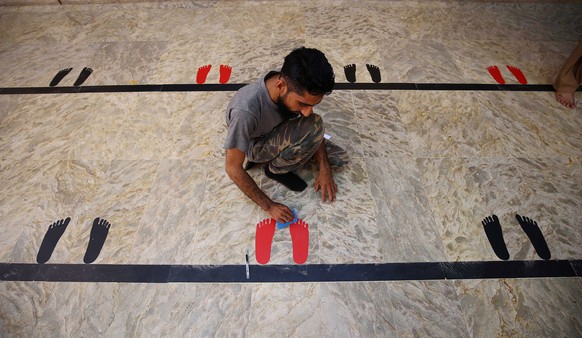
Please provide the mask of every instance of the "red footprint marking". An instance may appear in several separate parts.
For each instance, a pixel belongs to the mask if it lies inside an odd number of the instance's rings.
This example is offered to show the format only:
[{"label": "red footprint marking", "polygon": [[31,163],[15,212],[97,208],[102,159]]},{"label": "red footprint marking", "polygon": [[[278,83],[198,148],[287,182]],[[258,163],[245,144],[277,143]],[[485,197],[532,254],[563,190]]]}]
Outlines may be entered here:
[{"label": "red footprint marking", "polygon": [[505,81],[502,76],[498,67],[496,66],[491,66],[487,68],[492,77],[500,84],[505,84]]},{"label": "red footprint marking", "polygon": [[225,84],[228,82],[232,72],[232,67],[227,65],[220,65],[220,74],[219,83],[221,84]]},{"label": "red footprint marking", "polygon": [[525,76],[522,71],[518,68],[513,66],[507,65],[508,70],[514,75],[520,84],[527,84],[527,80]]},{"label": "red footprint marking", "polygon": [[259,222],[256,226],[255,249],[255,256],[258,263],[263,264],[267,264],[270,259],[272,240],[275,232],[276,226],[276,220],[272,219],[265,219]]},{"label": "red footprint marking", "polygon": [[211,64],[200,67],[199,67],[196,78],[196,82],[199,84],[204,84],[206,81],[207,76],[212,66]]},{"label": "red footprint marking", "polygon": [[308,256],[309,244],[309,235],[308,224],[303,221],[304,220],[299,219],[296,223],[289,225],[292,241],[293,253],[293,257],[294,261],[298,264],[302,264],[306,262]]}]

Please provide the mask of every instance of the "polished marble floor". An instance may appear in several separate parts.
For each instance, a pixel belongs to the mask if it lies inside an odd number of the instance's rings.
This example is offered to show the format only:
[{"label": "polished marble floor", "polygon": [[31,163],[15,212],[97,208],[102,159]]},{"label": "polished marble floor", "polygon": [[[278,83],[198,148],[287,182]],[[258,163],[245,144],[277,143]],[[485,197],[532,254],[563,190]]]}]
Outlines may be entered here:
[{"label": "polished marble floor", "polygon": [[[474,261],[498,261],[480,224],[483,217],[498,214],[512,260],[540,260],[515,218],[517,213],[537,220],[555,260],[582,260],[582,95],[577,94],[579,108],[572,110],[559,106],[550,92],[336,90],[316,108],[333,140],[349,151],[352,163],[335,177],[340,189],[336,203],[324,205],[316,192],[291,193],[255,169],[250,173],[270,197],[297,209],[310,226],[310,253],[307,264]],[[71,86],[84,66],[94,69],[85,86],[195,83],[197,67],[213,64],[207,83],[218,83],[220,63],[233,67],[230,83],[246,83],[278,65],[292,48],[305,45],[324,50],[335,70],[337,82],[347,82],[342,67],[356,63],[357,82],[371,82],[365,64],[379,65],[383,82],[424,83],[495,83],[486,68],[496,64],[509,85],[518,82],[504,66],[519,66],[531,84],[549,84],[582,35],[582,3],[524,3],[443,1],[202,1],[185,2],[55,5],[0,6],[0,87],[46,87],[59,69],[74,67],[58,86]],[[103,217],[113,224],[97,264],[241,264],[248,249],[254,262],[255,224],[267,216],[240,192],[224,173],[224,111],[234,92],[208,92],[0,95],[0,263],[33,263],[49,224],[70,216],[71,222],[48,263],[82,263],[93,218]],[[582,281],[578,278],[502,279],[331,283],[167,284],[0,282],[0,337],[210,337],[582,337]],[[270,264],[293,264],[288,233],[276,232]],[[312,167],[299,172],[312,186],[315,173]]]}]

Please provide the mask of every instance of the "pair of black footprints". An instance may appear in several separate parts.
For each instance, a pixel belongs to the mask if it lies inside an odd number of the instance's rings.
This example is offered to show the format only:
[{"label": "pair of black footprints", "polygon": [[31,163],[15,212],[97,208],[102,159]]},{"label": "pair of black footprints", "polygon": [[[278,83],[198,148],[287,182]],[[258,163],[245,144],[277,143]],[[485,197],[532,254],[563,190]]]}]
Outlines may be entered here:
[{"label": "pair of black footprints", "polygon": [[[93,223],[90,235],[90,239],[88,245],[83,261],[88,264],[93,262],[97,259],[107,237],[111,224],[104,219],[96,218]],[[45,235],[37,255],[37,263],[42,264],[46,263],[50,258],[55,248],[57,243],[66,229],[70,221],[70,217],[67,217],[50,225],[48,230]]]},{"label": "pair of black footprints", "polygon": [[[486,234],[495,254],[502,260],[508,260],[510,256],[505,243],[500,223],[497,215],[493,215],[485,218],[482,222]],[[538,226],[537,222],[527,217],[523,217],[517,214],[516,213],[516,218],[524,232],[525,232],[532,244],[536,252],[540,258],[547,260],[551,258],[551,254],[543,235]]]},{"label": "pair of black footprints", "polygon": [[[348,82],[352,83],[356,82],[356,65],[354,64],[350,64],[345,66],[344,67],[344,71],[346,78]],[[379,67],[371,64],[366,64],[367,69],[370,75],[373,82],[377,83],[381,82],[381,75]]]},{"label": "pair of black footprints", "polygon": [[[56,86],[61,80],[71,72],[73,68],[65,68],[67,69],[63,69],[58,72],[48,86],[52,87]],[[91,75],[93,71],[91,68],[85,67],[81,72],[78,77],[74,84],[74,86],[79,86],[84,83],[87,78]]]}]

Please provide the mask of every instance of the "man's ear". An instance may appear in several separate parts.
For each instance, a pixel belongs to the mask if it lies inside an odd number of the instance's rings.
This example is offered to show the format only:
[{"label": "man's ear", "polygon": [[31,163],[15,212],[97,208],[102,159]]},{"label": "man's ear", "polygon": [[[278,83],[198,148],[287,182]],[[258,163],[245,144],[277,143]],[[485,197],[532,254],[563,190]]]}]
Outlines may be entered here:
[{"label": "man's ear", "polygon": [[277,79],[276,86],[278,90],[279,96],[283,96],[287,93],[288,89],[287,85],[285,81],[282,77],[280,77]]}]

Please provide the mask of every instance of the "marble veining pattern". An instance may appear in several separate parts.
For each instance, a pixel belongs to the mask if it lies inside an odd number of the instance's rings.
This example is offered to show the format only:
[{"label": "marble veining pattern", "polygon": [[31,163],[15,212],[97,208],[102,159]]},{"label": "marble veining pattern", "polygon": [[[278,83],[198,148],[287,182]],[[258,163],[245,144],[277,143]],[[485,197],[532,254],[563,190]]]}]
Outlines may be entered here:
[{"label": "marble veining pattern", "polygon": [[[484,337],[497,336],[517,336],[521,337],[554,335],[565,336],[579,336],[582,332],[582,326],[578,317],[566,315],[582,309],[579,301],[581,286],[579,279],[564,278],[552,280],[541,279],[515,280],[508,280],[458,281],[454,282],[459,299],[469,327],[474,336]],[[546,293],[551,293],[553,297],[544,297]]]},{"label": "marble veining pattern", "polygon": [[[504,66],[520,67],[531,84],[549,84],[581,36],[582,2],[515,2],[286,0],[211,0],[154,2],[73,0],[33,0],[26,6],[0,6],[0,87],[46,87],[59,69],[74,68],[58,86],[72,86],[84,66],[95,70],[83,85],[194,84],[199,66],[213,65],[205,83],[218,84],[220,64],[232,66],[231,83],[246,83],[277,67],[291,48],[305,45],[323,49],[335,70],[337,82],[347,82],[343,66],[355,63],[357,83],[371,83],[366,63],[380,67],[383,82],[426,83],[495,83],[486,68],[496,64],[509,85],[518,82]],[[580,93],[576,110],[561,108],[550,92],[336,90],[314,109],[323,119],[331,141],[349,151],[350,164],[334,176],[340,189],[335,204],[323,203],[313,188],[318,168],[312,163],[297,172],[310,185],[303,193],[294,193],[265,177],[260,166],[248,172],[272,199],[295,208],[310,227],[309,264],[468,261],[497,261],[480,221],[493,213],[499,216],[511,260],[540,260],[515,218],[516,213],[536,219],[555,260],[581,260],[582,152]],[[0,263],[33,263],[49,224],[70,216],[71,222],[48,263],[82,264],[93,221],[98,216],[113,224],[96,264],[243,264],[246,249],[254,265],[255,224],[268,216],[234,185],[224,172],[224,112],[233,92],[128,93],[0,95]],[[580,278],[531,278],[523,279],[345,283],[213,284],[153,284],[0,282],[0,337],[84,336],[355,337],[485,337],[582,336]],[[269,264],[294,264],[289,229],[275,232]]]}]

